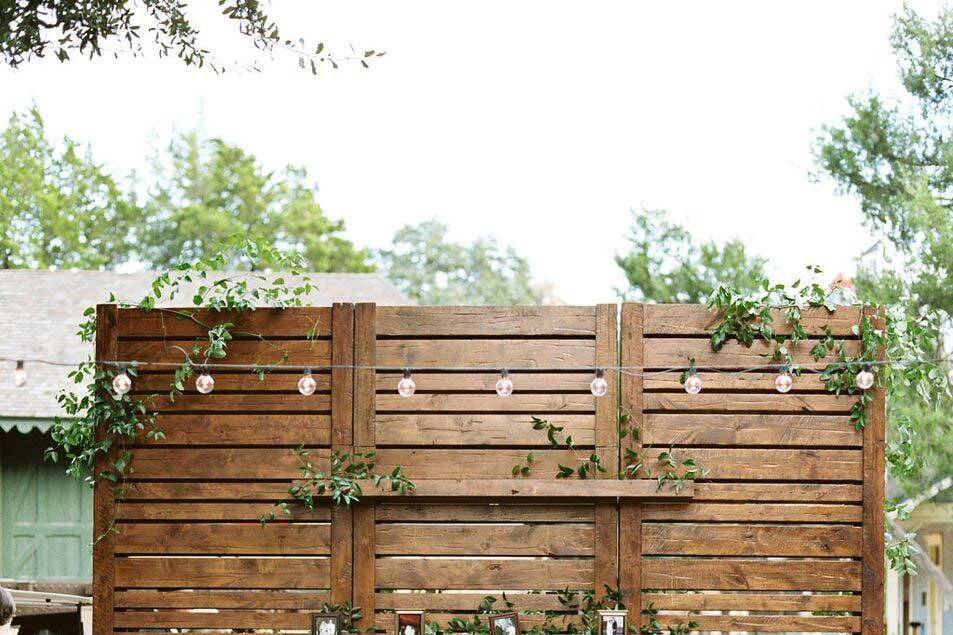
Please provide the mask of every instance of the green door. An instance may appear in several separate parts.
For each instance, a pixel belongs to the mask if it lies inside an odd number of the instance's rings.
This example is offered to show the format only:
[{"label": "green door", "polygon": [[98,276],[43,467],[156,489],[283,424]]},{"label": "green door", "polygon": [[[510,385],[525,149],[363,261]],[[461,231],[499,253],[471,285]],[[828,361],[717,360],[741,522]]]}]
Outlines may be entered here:
[{"label": "green door", "polygon": [[35,430],[26,435],[14,430],[7,433],[0,433],[0,538],[0,577],[37,580],[90,581],[92,565],[91,551],[92,533],[92,490],[81,482],[66,475],[62,466],[44,461],[43,452],[50,444],[50,437]]}]

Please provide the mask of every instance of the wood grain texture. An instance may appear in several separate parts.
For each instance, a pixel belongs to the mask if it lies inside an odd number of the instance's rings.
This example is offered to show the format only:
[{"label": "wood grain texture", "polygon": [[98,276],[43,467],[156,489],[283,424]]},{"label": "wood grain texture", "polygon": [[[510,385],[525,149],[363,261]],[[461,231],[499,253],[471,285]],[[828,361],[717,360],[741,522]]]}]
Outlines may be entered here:
[{"label": "wood grain texture", "polygon": [[239,414],[160,414],[157,418],[157,429],[162,431],[163,438],[147,440],[149,445],[219,445],[223,446],[260,445],[271,445],[295,447],[304,443],[310,446],[330,446],[331,416],[322,414],[284,414],[243,413]]},{"label": "wood grain texture", "polygon": [[[387,611],[396,609],[425,610],[445,612],[472,611],[487,596],[485,592],[464,592],[446,593],[425,592],[421,593],[378,593],[375,600],[378,609]],[[507,597],[521,610],[548,611],[563,611],[567,608],[559,602],[557,594],[541,594],[524,591],[507,592]]]},{"label": "wood grain texture", "polygon": [[555,504],[454,504],[438,503],[436,504],[381,504],[376,507],[377,520],[381,522],[504,522],[562,522],[577,523],[594,522],[594,504]]},{"label": "wood grain texture", "polygon": [[857,430],[848,416],[816,415],[749,415],[691,414],[645,414],[644,443],[651,445],[685,445],[834,447],[861,447],[863,435]]},{"label": "wood grain texture", "polygon": [[120,554],[217,555],[329,555],[331,551],[331,529],[328,525],[271,523],[263,526],[229,523],[150,523],[146,524],[124,524],[116,539],[115,551]]},{"label": "wood grain texture", "polygon": [[[420,394],[437,391],[472,392],[477,391],[492,393],[499,378],[499,372],[414,372],[413,377]],[[530,372],[522,371],[512,373],[513,380],[518,382],[519,391],[552,392],[572,392],[590,395],[590,386],[593,376],[591,372]],[[376,377],[376,390],[380,393],[393,393],[402,377],[402,372],[377,372]]]},{"label": "wood grain texture", "polygon": [[274,505],[266,502],[248,503],[160,502],[153,503],[135,502],[123,502],[117,505],[117,519],[124,522],[139,521],[175,521],[208,522],[226,521],[233,522],[258,522],[261,515],[271,512],[278,514],[278,522],[326,522],[330,520],[330,510],[322,506],[312,510],[298,507],[294,508],[294,514],[290,517],[284,517]]},{"label": "wood grain texture", "polygon": [[377,358],[379,366],[397,369],[408,367],[423,369],[458,367],[462,369],[481,368],[497,370],[504,368],[531,369],[566,369],[593,368],[595,360],[595,340],[529,339],[485,340],[474,339],[456,340],[379,340],[377,344]]},{"label": "wood grain texture", "polygon": [[[489,446],[493,445],[516,446],[550,447],[545,431],[533,430],[532,414],[486,414],[460,413],[456,414],[381,414],[376,417],[376,441],[383,446],[411,446],[424,445],[447,446]],[[571,436],[577,446],[592,447],[595,441],[594,430],[594,416],[585,414],[556,414],[545,417],[554,425],[565,428],[562,434]]]},{"label": "wood grain texture", "polygon": [[862,507],[858,505],[834,504],[782,504],[760,503],[661,503],[645,506],[642,519],[647,521],[718,522],[791,522],[814,523],[860,523],[862,519]]},{"label": "wood grain texture", "polygon": [[684,392],[678,393],[646,393],[643,397],[643,408],[647,411],[670,411],[723,413],[728,412],[744,413],[749,412],[771,412],[783,414],[795,412],[800,413],[813,413],[848,414],[854,402],[849,396],[839,396],[827,394],[753,394],[709,393],[704,391],[700,394],[690,395]]},{"label": "wood grain texture", "polygon": [[255,411],[274,414],[281,413],[303,413],[326,414],[331,410],[331,396],[327,394],[301,395],[297,391],[293,394],[219,394],[213,393],[209,395],[196,394],[178,395],[173,401],[166,395],[144,397],[143,400],[149,409],[169,413],[204,412],[242,412]]},{"label": "wood grain texture", "polygon": [[[282,371],[278,368],[267,374],[262,378],[247,371],[240,372],[230,369],[219,369],[214,373],[215,383],[215,395],[246,392],[255,393],[277,393],[291,395],[297,394],[297,385],[302,373],[295,371]],[[133,380],[133,394],[140,395],[155,393],[169,393],[174,376],[170,369],[159,369],[159,372],[147,366],[143,368],[139,376]],[[314,370],[312,375],[317,385],[316,392],[327,394],[331,389],[331,372]],[[184,393],[191,395],[199,395],[192,380],[184,383]]]},{"label": "wood grain texture", "polygon": [[[111,483],[104,479],[99,479],[94,487],[93,558],[93,635],[108,635],[113,631],[114,587],[114,551],[115,533],[110,531],[117,513],[114,494]],[[95,357],[97,361],[106,361],[116,359],[117,353],[118,312],[115,305],[98,305],[96,311],[96,326]],[[97,462],[97,472],[105,468],[114,453],[105,456],[101,456]],[[101,438],[106,434],[101,428],[96,434]]]},{"label": "wood grain texture", "polygon": [[[372,449],[376,443],[375,436],[377,427],[375,423],[377,373],[372,367],[376,364],[376,306],[372,303],[360,303],[355,306],[354,317],[354,362],[357,367],[354,372],[353,396],[353,409],[354,445],[362,451]],[[391,390],[396,390],[398,379],[391,384]]]},{"label": "wood grain texture", "polygon": [[[709,480],[843,481],[861,481],[863,477],[863,465],[861,450],[766,449],[712,448],[687,448],[674,451],[678,462],[691,457],[708,471],[703,478]],[[657,461],[662,448],[645,449],[646,462],[654,475],[669,469]]]},{"label": "wood grain texture", "polygon": [[693,502],[719,501],[754,502],[806,502],[825,503],[860,502],[862,498],[862,486],[858,484],[792,483],[711,483],[695,483]]},{"label": "wood grain texture", "polygon": [[642,527],[642,554],[653,555],[804,557],[860,557],[862,528],[844,525],[801,526],[752,524],[721,524],[645,523]]},{"label": "wood grain texture", "polygon": [[[678,619],[691,620],[697,624],[697,631],[740,632],[843,632],[848,633],[857,631],[860,623],[860,618],[849,616],[818,616],[784,615],[780,616],[764,615],[724,615],[720,616],[704,615],[693,616]],[[664,623],[674,621],[672,616],[663,616],[660,620]]]},{"label": "wood grain texture", "polygon": [[375,573],[375,563],[377,552],[376,519],[376,506],[372,504],[359,503],[354,506],[353,527],[353,559],[354,569],[353,576],[352,605],[361,607],[363,615],[373,616],[375,609],[375,591],[377,587]]},{"label": "wood grain texture", "polygon": [[602,502],[618,498],[627,499],[651,499],[656,500],[691,499],[694,485],[689,482],[677,492],[671,484],[667,483],[660,488],[655,480],[645,479],[632,480],[507,478],[509,479],[482,479],[475,483],[470,479],[424,479],[416,481],[414,490],[406,493],[395,492],[388,483],[382,482],[376,485],[370,480],[357,480],[365,499],[383,499],[412,501],[422,498],[452,499],[457,498],[469,499],[478,498],[494,499],[496,503],[508,499],[523,499],[544,498],[561,499],[565,502],[575,499]]},{"label": "wood grain texture", "polygon": [[561,589],[568,586],[577,589],[592,589],[594,568],[592,559],[561,559],[557,560],[529,559],[508,560],[504,559],[477,560],[453,558],[422,558],[418,559],[378,558],[376,565],[376,579],[378,588],[418,589]]},{"label": "wood grain texture", "polygon": [[770,590],[831,591],[860,591],[860,563],[856,561],[822,560],[762,560],[724,557],[715,559],[697,558],[653,558],[643,558],[643,587],[647,589],[714,590],[745,590],[766,591]]},{"label": "wood grain texture", "polygon": [[[183,308],[147,310],[133,308],[120,310],[123,319],[117,334],[122,338],[205,338],[211,326],[224,323],[233,323],[236,338],[250,333],[274,337],[298,337],[304,339],[310,334],[316,337],[328,337],[331,332],[331,307],[304,307],[284,309],[263,308],[244,312],[222,312],[211,309],[197,309],[192,306]],[[188,314],[192,319],[169,312],[176,311]]]},{"label": "wood grain texture", "polygon": [[[277,340],[274,347],[257,340],[233,340],[228,343],[226,363],[233,364],[258,364],[262,365],[277,364],[320,367],[329,365],[331,358],[331,343],[327,340]],[[190,340],[142,341],[135,340],[120,341],[118,345],[118,359],[124,361],[143,361],[180,364],[184,361],[184,354],[176,346],[188,350],[194,345],[200,345],[207,342],[207,333],[205,339]]]},{"label": "wood grain texture", "polygon": [[[722,319],[716,311],[709,311],[705,306],[696,304],[648,304],[644,306],[645,316],[645,333],[649,335],[688,335],[709,336]],[[832,313],[821,307],[813,307],[802,310],[800,322],[809,335],[819,336],[824,334],[825,327],[830,326],[835,336],[853,337],[852,327],[860,322],[860,311],[859,307],[841,307]],[[787,321],[782,310],[772,310],[772,326],[778,334],[791,334],[791,326]]]},{"label": "wood grain texture", "polygon": [[[222,479],[294,479],[300,477],[300,462],[289,448],[252,449],[248,448],[177,448],[148,447],[136,450],[135,463],[135,477],[139,479],[186,479],[199,480]],[[309,449],[311,459],[320,470],[328,470],[329,449]]]},{"label": "wood grain texture", "polygon": [[203,588],[322,589],[330,588],[330,562],[328,558],[245,558],[153,557],[147,558],[116,558],[115,584],[119,588]]},{"label": "wood grain texture", "polygon": [[519,392],[519,376],[512,373],[511,378],[514,382],[517,392],[503,399],[493,392],[485,394],[434,394],[416,393],[410,397],[401,397],[395,391],[376,395],[377,411],[382,413],[439,411],[444,412],[525,412],[540,416],[545,416],[552,413],[594,413],[596,399],[590,394],[523,394]]},{"label": "wood grain texture", "polygon": [[595,306],[400,306],[396,307],[377,307],[377,333],[382,336],[416,337],[439,336],[497,336],[501,337],[528,336],[566,336],[591,337],[595,335]]},{"label": "wood grain texture", "polygon": [[[619,507],[619,587],[625,603],[630,606],[639,606],[642,586],[642,503],[634,501],[621,501]],[[625,466],[627,449],[639,454],[642,450],[642,434],[645,428],[643,405],[644,375],[623,372],[620,376],[620,417],[626,417],[629,427],[639,431],[639,435],[629,434],[620,439],[619,458],[621,468]],[[644,305],[623,302],[621,313],[620,336],[620,366],[636,368],[642,366],[644,357],[643,323],[644,315]]]},{"label": "wood grain texture", "polygon": [[304,612],[299,612],[240,610],[230,610],[226,609],[215,612],[191,612],[176,610],[131,610],[116,612],[116,628],[141,629],[267,629],[308,630],[311,626],[311,614]]},{"label": "wood grain texture", "polygon": [[318,591],[307,592],[280,590],[194,590],[178,591],[138,589],[119,591],[115,594],[115,608],[218,609],[279,609],[320,610],[329,599],[329,593]]},{"label": "wood grain texture", "polygon": [[817,593],[808,595],[800,593],[768,593],[748,592],[734,593],[728,592],[720,593],[712,592],[706,593],[677,592],[645,594],[643,601],[643,609],[648,609],[649,605],[660,611],[742,611],[789,612],[812,611],[835,611],[860,612],[861,595],[826,594]]},{"label": "wood grain texture", "polygon": [[[880,634],[884,632],[885,580],[884,536],[885,474],[886,397],[884,387],[876,387],[867,408],[868,422],[864,429],[863,464],[864,483],[863,488],[863,583],[862,632],[866,635]],[[887,327],[880,311],[868,308],[865,312],[874,328],[882,330]],[[882,348],[876,352],[879,360],[884,358],[884,352]]]},{"label": "wood grain texture", "polygon": [[129,484],[125,492],[125,501],[141,501],[148,502],[169,500],[180,501],[189,500],[206,502],[213,501],[229,503],[248,501],[260,501],[273,502],[293,499],[288,491],[293,482],[289,480],[284,482],[138,482]]},{"label": "wood grain texture", "polygon": [[[741,369],[771,364],[774,350],[773,344],[757,339],[750,348],[736,341],[730,341],[724,344],[721,350],[715,352],[707,339],[689,338],[665,338],[646,340],[644,365],[654,369],[686,368],[693,357],[702,374],[705,368],[718,368]],[[792,363],[811,368],[816,367],[823,368],[830,360],[823,360],[816,362],[810,352],[813,342],[807,339],[794,346],[789,343],[787,347],[792,357]],[[852,340],[844,341],[845,352],[850,357],[856,355],[859,350],[859,342]]]},{"label": "wood grain texture", "polygon": [[[778,372],[763,372],[735,373],[706,373],[703,378],[705,392],[725,390],[775,393],[776,389],[775,383]],[[653,373],[644,377],[644,386],[646,391],[683,391],[683,381],[679,372],[670,372],[666,373]],[[827,392],[820,374],[812,373],[806,373],[795,377],[791,393],[796,394],[804,392]]]},{"label": "wood grain texture", "polygon": [[[442,479],[449,475],[457,475],[472,479],[499,479],[511,477],[513,465],[526,462],[527,450],[505,449],[488,450],[467,448],[451,451],[436,449],[380,449],[377,453],[379,470],[388,472],[401,465],[410,479]],[[559,464],[575,467],[590,456],[585,452],[577,454],[570,450],[534,449],[533,477],[544,478],[555,478]]]},{"label": "wood grain texture", "polygon": [[[425,555],[490,556],[593,556],[595,544],[599,539],[594,533],[592,524],[490,525],[456,523],[452,524],[403,524],[383,524],[376,530],[376,550],[378,555],[393,556]],[[611,543],[615,543],[614,534]]]}]

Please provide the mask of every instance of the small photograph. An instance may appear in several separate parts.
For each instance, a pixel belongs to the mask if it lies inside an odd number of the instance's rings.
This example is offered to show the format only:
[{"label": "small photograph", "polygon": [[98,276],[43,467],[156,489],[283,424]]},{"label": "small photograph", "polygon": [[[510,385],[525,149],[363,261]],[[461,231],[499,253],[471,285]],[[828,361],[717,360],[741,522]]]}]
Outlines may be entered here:
[{"label": "small photograph", "polygon": [[626,631],[626,625],[627,611],[621,610],[603,610],[598,612],[600,617],[600,635],[625,635]]},{"label": "small photograph", "polygon": [[340,628],[340,617],[338,613],[320,613],[312,615],[312,622],[311,635],[338,635]]},{"label": "small photograph", "polygon": [[508,613],[506,614],[495,615],[490,617],[490,635],[518,635],[519,631],[518,624],[518,615],[515,613]]},{"label": "small photograph", "polygon": [[396,610],[396,620],[395,635],[421,635],[424,630],[424,612],[419,610]]}]

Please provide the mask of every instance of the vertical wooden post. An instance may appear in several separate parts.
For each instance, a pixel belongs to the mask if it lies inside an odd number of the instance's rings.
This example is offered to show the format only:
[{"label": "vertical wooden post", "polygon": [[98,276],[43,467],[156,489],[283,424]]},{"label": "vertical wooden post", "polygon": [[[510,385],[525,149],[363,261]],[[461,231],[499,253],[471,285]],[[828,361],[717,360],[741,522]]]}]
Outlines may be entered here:
[{"label": "vertical wooden post", "polygon": [[[353,451],[353,372],[354,332],[354,308],[352,304],[336,303],[332,306],[332,315],[331,430],[332,451],[349,452]],[[352,566],[353,515],[350,507],[333,505],[331,517],[331,603],[342,604],[351,600]]]},{"label": "vertical wooden post", "polygon": [[[354,381],[354,444],[357,451],[365,452],[374,450],[376,442],[374,420],[376,408],[376,371],[372,368],[359,368],[365,366],[373,367],[376,362],[376,305],[372,303],[358,303],[355,310],[354,362],[356,366]],[[375,530],[376,516],[374,502],[355,504],[354,511],[353,563],[354,567],[352,604],[361,608],[362,618],[361,630],[373,630],[375,619],[375,565],[376,549]]]},{"label": "vertical wooden post", "polygon": [[[93,567],[93,635],[112,635],[114,620],[114,567],[115,533],[111,529],[116,517],[116,507],[115,494],[108,480],[98,479],[94,488]],[[101,362],[116,359],[118,350],[117,339],[118,312],[116,305],[97,305],[95,353],[98,368],[104,368]],[[103,456],[94,468],[96,475],[100,472],[108,459]]]},{"label": "vertical wooden post", "polygon": [[[864,635],[884,635],[885,588],[884,520],[885,506],[885,445],[886,423],[886,399],[884,387],[874,389],[872,401],[868,404],[867,415],[868,419],[863,436],[863,537],[862,560],[862,631]],[[865,309],[865,315],[876,329],[885,329],[885,321],[879,309]],[[877,358],[882,360],[884,352],[881,348],[878,352]]]},{"label": "vertical wooden post", "polygon": [[[642,569],[641,562],[642,540],[641,534],[642,514],[642,504],[636,501],[622,501],[620,505],[620,589],[629,612],[630,625],[641,625],[641,607]],[[629,417],[629,427],[638,431],[638,437],[629,434],[620,441],[620,466],[625,466],[626,448],[640,454],[642,447],[643,417],[643,375],[621,373],[620,387],[620,412]],[[621,315],[620,348],[621,367],[641,367],[644,361],[643,304],[623,303]]]},{"label": "vertical wooden post", "polygon": [[[595,505],[595,568],[594,582],[596,597],[603,597],[607,588],[618,589],[618,509],[614,501],[597,501]],[[595,420],[595,436],[596,452],[607,471],[597,473],[597,478],[616,478],[618,471],[618,443],[617,378],[611,370],[606,378],[609,383],[609,392],[604,396],[596,399]],[[613,304],[601,304],[596,306],[596,333],[595,364],[597,368],[618,366],[618,351],[617,306]]]}]

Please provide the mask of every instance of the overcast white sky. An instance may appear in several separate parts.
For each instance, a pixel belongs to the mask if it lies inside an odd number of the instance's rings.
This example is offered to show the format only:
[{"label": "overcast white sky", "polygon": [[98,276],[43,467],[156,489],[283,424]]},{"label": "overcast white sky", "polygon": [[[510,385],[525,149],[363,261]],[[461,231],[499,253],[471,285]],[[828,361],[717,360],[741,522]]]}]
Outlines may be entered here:
[{"label": "overcast white sky", "polygon": [[[455,240],[489,234],[518,248],[562,300],[578,304],[614,300],[612,289],[625,284],[611,257],[624,246],[630,208],[664,208],[702,239],[740,238],[770,261],[774,274],[794,277],[803,264],[818,263],[830,272],[853,271],[855,257],[872,243],[854,199],[836,196],[830,183],[812,184],[811,145],[821,125],[846,113],[846,95],[872,87],[889,94],[901,93],[888,43],[891,16],[901,3],[861,1],[785,3],[739,2],[610,3],[606,2],[297,2],[274,0],[273,9],[284,32],[343,50],[349,44],[388,51],[370,70],[347,68],[315,78],[298,70],[293,57],[265,61],[262,73],[239,72],[218,76],[173,62],[136,59],[31,63],[17,71],[0,67],[0,117],[36,101],[53,132],[91,142],[95,156],[119,173],[142,166],[153,139],[204,121],[207,132],[252,150],[269,166],[304,163],[319,184],[324,211],[347,222],[349,236],[360,245],[384,246],[400,225],[437,217],[448,224]],[[250,53],[242,41],[216,23],[212,3],[202,3],[201,23],[207,25],[206,44],[229,58]],[[913,5],[934,14],[939,3],[924,0]]]}]

